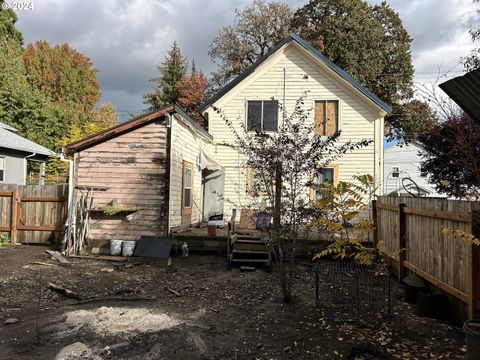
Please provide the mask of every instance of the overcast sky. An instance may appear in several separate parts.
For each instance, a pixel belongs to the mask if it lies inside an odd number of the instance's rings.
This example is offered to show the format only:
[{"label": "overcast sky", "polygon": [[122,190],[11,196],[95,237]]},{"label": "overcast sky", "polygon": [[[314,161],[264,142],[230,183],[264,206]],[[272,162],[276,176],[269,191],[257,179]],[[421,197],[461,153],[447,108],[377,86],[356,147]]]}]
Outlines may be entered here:
[{"label": "overcast sky", "polygon": [[[251,1],[244,0],[235,1],[223,0],[101,0],[33,0],[34,10],[16,11],[19,18],[17,25],[22,32],[26,43],[42,39],[52,44],[68,43],[79,51],[92,59],[94,65],[99,71],[103,101],[110,101],[115,105],[123,120],[128,119],[128,113],[143,111],[142,94],[151,90],[154,85],[147,80],[157,75],[156,68],[163,60],[173,40],[177,40],[185,56],[195,60],[197,67],[208,73],[216,67],[208,57],[209,45],[221,27],[232,23],[235,8],[242,8]],[[458,60],[473,48],[468,32],[472,24],[478,25],[478,16],[476,6],[471,0],[389,0],[390,5],[398,11],[406,28],[413,37],[412,51],[416,74],[416,82],[431,82],[436,78],[439,68],[444,71],[451,70],[455,76],[463,70]],[[293,7],[301,6],[308,1],[286,0]],[[382,1],[368,0],[373,4]]]}]

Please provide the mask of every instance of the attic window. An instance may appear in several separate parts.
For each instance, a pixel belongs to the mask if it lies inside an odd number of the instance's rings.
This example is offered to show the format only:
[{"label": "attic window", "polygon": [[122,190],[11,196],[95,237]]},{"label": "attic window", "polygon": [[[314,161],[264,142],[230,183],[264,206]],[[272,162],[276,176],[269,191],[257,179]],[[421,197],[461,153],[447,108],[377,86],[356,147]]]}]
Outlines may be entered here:
[{"label": "attic window", "polygon": [[5,161],[5,159],[4,157],[0,157],[0,182],[3,182],[4,180]]},{"label": "attic window", "polygon": [[268,101],[247,101],[247,131],[276,131],[278,126],[278,101],[272,100]]},{"label": "attic window", "polygon": [[392,170],[392,177],[397,178],[399,177],[399,167],[393,167]]}]

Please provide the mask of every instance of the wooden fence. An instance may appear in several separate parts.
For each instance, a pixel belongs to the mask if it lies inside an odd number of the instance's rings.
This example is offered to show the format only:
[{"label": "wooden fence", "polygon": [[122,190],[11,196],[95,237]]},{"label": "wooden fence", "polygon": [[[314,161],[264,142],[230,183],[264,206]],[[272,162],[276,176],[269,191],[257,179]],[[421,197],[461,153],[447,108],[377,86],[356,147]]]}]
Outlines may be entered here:
[{"label": "wooden fence", "polygon": [[465,303],[468,307],[468,318],[480,317],[480,246],[461,244],[450,235],[443,234],[441,229],[460,230],[480,238],[480,203],[433,198],[389,197],[379,197],[373,204],[373,213],[375,224],[374,242],[382,242],[385,254],[397,263],[397,272],[400,279],[404,276],[407,269],[413,272],[447,293]]},{"label": "wooden fence", "polygon": [[18,185],[0,184],[0,233],[9,233],[12,243],[35,243],[40,244],[58,242],[63,235],[65,221],[66,219],[67,207],[68,185],[64,184],[60,185]]}]

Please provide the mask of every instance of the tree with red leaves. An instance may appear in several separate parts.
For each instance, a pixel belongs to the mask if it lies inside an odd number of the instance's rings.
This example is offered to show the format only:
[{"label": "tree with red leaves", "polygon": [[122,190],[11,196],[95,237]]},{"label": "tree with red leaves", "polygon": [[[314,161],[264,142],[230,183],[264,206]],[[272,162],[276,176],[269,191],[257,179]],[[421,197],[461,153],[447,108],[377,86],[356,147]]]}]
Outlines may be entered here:
[{"label": "tree with red leaves", "polygon": [[428,176],[429,182],[435,184],[438,191],[454,197],[463,198],[480,198],[480,125],[473,120],[467,115],[463,113],[458,115],[453,115],[443,122],[439,123],[428,132],[420,136],[419,140],[422,144],[425,150],[422,155],[423,159],[422,164],[422,172]]},{"label": "tree with red leaves", "polygon": [[190,76],[186,77],[177,84],[177,89],[180,95],[178,99],[178,104],[184,108],[190,116],[202,126],[206,126],[204,118],[198,113],[198,108],[207,98],[206,92],[207,86],[207,81],[202,71],[196,71],[195,64],[192,62],[192,70]]}]

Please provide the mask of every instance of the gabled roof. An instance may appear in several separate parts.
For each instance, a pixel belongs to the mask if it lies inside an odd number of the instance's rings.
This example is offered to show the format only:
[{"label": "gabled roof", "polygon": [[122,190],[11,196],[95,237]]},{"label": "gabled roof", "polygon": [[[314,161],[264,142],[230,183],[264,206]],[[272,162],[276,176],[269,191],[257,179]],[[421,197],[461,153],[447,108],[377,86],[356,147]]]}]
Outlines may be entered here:
[{"label": "gabled roof", "polygon": [[47,148],[40,145],[17,134],[16,135],[17,130],[10,126],[4,123],[0,123],[0,147],[13,150],[29,153],[34,153],[38,155],[49,156],[55,154]]},{"label": "gabled roof", "polygon": [[187,121],[195,130],[210,139],[213,137],[203,128],[192,119],[189,116],[178,104],[171,104],[159,109],[145,114],[128,121],[87,137],[76,142],[70,144],[65,147],[65,151],[67,155],[71,155],[76,152],[81,151],[85,149],[128,132],[135,129],[150,123],[162,117],[172,113],[177,113],[181,115],[183,119]]},{"label": "gabled roof", "polygon": [[386,103],[380,99],[367,89],[351,76],[332,62],[324,55],[310,44],[294,33],[291,34],[274,47],[269,52],[248,68],[241,74],[234,79],[218,92],[214,95],[201,107],[200,111],[202,111],[217,101],[236,86],[247,77],[254,72],[256,68],[260,65],[272,55],[285,45],[295,41],[298,44],[327,66],[354,87],[378,106],[387,112],[391,112],[392,108]]},{"label": "gabled roof", "polygon": [[457,77],[438,85],[452,100],[453,100],[473,119],[480,124],[480,69],[476,69],[462,76]]}]

